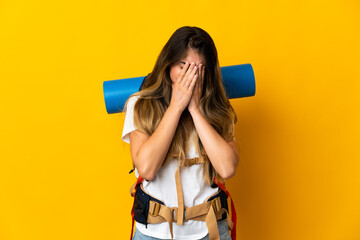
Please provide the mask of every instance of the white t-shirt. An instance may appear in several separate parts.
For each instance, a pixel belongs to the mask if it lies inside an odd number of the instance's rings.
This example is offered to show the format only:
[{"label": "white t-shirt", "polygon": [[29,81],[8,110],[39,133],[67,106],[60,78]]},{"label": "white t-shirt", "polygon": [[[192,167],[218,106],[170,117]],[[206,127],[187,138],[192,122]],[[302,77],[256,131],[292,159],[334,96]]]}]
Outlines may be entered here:
[{"label": "white t-shirt", "polygon": [[[187,207],[191,207],[205,202],[206,199],[218,191],[218,187],[212,188],[203,181],[203,164],[196,164],[189,167],[183,167],[180,171],[181,181],[183,190],[184,204]],[[166,166],[161,167],[152,181],[143,181],[143,187],[146,192],[156,198],[164,202],[167,207],[178,207],[175,178],[175,173],[178,167],[178,159],[173,159]],[[173,231],[174,239],[184,240],[193,239],[200,239],[207,235],[208,231],[205,221],[198,221],[188,220],[180,226],[173,222]],[[145,225],[137,222],[135,227],[142,233],[152,237],[166,239],[171,239],[171,236],[169,226],[167,222],[156,224],[148,224],[146,229]],[[124,141],[130,144],[129,133],[136,129],[133,119],[134,115],[133,110],[134,105],[139,96],[133,96],[128,101],[122,137],[123,142]],[[193,144],[189,144],[189,153],[187,154],[187,158],[192,158],[200,156],[197,153]],[[137,178],[140,175],[135,167],[135,174]]]}]

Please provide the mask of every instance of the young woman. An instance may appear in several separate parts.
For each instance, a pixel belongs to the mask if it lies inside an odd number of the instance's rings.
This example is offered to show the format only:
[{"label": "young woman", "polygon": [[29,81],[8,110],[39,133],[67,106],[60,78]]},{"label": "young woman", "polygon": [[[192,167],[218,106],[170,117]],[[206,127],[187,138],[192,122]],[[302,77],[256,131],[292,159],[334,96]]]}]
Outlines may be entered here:
[{"label": "young woman", "polygon": [[127,101],[125,109],[126,114],[122,137],[123,141],[130,143],[130,149],[136,176],[141,184],[139,188],[143,195],[135,196],[135,210],[136,229],[133,239],[210,239],[226,239],[230,239],[229,230],[231,223],[227,217],[227,204],[222,200],[215,204],[213,198],[211,205],[209,199],[219,195],[220,189],[213,181],[217,179],[227,179],[233,176],[238,162],[238,153],[235,142],[234,129],[237,117],[226,95],[222,82],[216,47],[210,35],[200,28],[185,26],[176,30],[165,45],[159,55],[152,72],[146,78],[140,91],[132,95]]}]

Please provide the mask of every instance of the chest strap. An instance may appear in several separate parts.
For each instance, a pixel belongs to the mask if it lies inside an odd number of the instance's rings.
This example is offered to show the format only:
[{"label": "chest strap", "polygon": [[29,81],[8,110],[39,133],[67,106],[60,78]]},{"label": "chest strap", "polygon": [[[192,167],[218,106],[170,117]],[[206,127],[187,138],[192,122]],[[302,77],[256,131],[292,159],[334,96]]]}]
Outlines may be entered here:
[{"label": "chest strap", "polygon": [[[168,222],[172,240],[173,238],[173,232],[172,223],[175,222],[179,225],[183,225],[184,221],[192,220],[199,221],[205,221],[209,232],[209,240],[220,240],[218,228],[217,224],[217,220],[222,219],[223,214],[226,213],[226,218],[228,225],[231,230],[231,235],[233,240],[236,240],[236,215],[233,202],[231,198],[231,206],[232,220],[230,219],[229,214],[226,209],[221,206],[220,196],[214,198],[210,201],[206,201],[202,204],[191,207],[185,207],[184,204],[182,187],[180,175],[180,170],[181,166],[180,165],[175,173],[176,191],[177,191],[178,207],[168,207],[155,201],[150,200],[147,218],[147,223],[157,223]],[[190,166],[194,164],[201,164],[205,162],[205,159],[197,158],[188,159],[184,162],[184,166]],[[131,196],[133,197],[138,187],[142,183],[143,179],[140,176],[130,189]],[[218,180],[214,178],[214,182],[218,185],[221,190],[231,197],[224,185]],[[134,226],[134,203],[131,211],[132,221],[132,227],[130,239],[132,239]]]}]

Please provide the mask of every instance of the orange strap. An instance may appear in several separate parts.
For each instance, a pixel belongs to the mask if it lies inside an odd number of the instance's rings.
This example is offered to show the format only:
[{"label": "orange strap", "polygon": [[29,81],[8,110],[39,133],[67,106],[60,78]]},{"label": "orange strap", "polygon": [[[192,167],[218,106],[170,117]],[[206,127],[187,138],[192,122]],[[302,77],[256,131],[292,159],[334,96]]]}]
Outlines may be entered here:
[{"label": "orange strap", "polygon": [[130,240],[132,240],[133,235],[134,223],[134,212],[133,212],[135,200],[134,194],[133,190],[135,189],[136,192],[138,186],[143,180],[144,179],[140,176],[139,176],[135,184],[131,187],[130,192],[131,196],[133,196],[134,198],[133,205],[131,210],[132,222],[131,233]]},{"label": "orange strap", "polygon": [[232,197],[231,197],[230,193],[226,190],[225,185],[221,183],[215,178],[214,177],[214,181],[217,186],[227,194],[231,199],[231,217],[233,224],[233,226],[231,230],[231,236],[233,240],[236,240],[236,221],[237,217],[236,216],[236,212]]}]

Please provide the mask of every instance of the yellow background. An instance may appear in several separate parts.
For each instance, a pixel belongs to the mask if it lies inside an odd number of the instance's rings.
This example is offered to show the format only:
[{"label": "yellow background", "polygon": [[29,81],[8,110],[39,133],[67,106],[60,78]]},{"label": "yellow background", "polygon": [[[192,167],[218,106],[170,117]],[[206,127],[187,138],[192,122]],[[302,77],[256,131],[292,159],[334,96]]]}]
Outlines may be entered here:
[{"label": "yellow background", "polygon": [[238,215],[238,239],[245,240],[356,240],[360,239],[360,116],[359,111],[360,95],[360,2],[355,0],[335,1],[285,1],[202,1],[40,1],[2,0],[0,4],[0,79],[1,133],[0,156],[0,240],[129,239],[131,222],[130,213],[132,201],[128,191],[135,178],[127,173],[132,167],[129,145],[120,140],[125,114],[107,114],[102,91],[103,81],[131,77],[144,76],[150,72],[162,47],[177,28],[187,25],[201,27],[211,35],[217,47],[221,66],[249,63],[253,66],[256,82],[256,93],[254,97],[231,100],[239,119],[236,125],[236,136],[240,146],[240,162],[235,176],[227,182],[235,201]]}]

